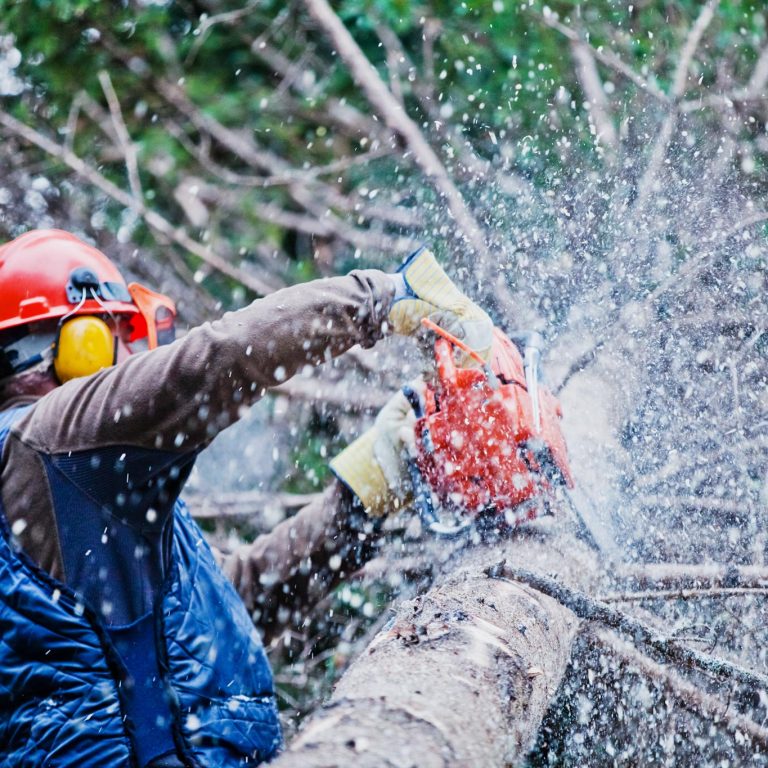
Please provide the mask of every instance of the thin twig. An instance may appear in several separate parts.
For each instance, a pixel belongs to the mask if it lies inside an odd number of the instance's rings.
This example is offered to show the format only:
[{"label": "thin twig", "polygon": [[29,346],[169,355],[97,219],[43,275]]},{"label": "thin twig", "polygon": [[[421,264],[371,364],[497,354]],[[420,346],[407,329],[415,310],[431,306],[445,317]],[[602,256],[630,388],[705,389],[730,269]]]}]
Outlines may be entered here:
[{"label": "thin twig", "polygon": [[596,60],[620,74],[639,88],[663,103],[669,102],[668,96],[651,81],[638,74],[616,54],[603,48],[596,48],[583,39],[578,33],[560,21],[551,11],[543,14],[531,11],[531,14],[547,26],[557,31],[573,43],[585,46]]},{"label": "thin twig", "polygon": [[374,26],[377,35],[385,50],[389,80],[389,88],[396,101],[404,108],[404,101],[403,90],[400,75],[401,70],[407,68],[406,60],[399,39],[386,23],[378,22]]},{"label": "thin twig", "polygon": [[647,165],[637,185],[637,193],[633,204],[634,214],[640,227],[645,225],[640,219],[656,183],[678,121],[678,104],[686,89],[690,65],[705,31],[714,17],[715,10],[719,4],[719,0],[708,0],[691,28],[681,51],[673,77],[670,92],[670,106],[651,149]]},{"label": "thin twig", "polygon": [[647,564],[625,565],[617,574],[619,578],[628,582],[635,587],[643,589],[683,589],[687,588],[710,589],[726,587],[733,588],[768,588],[768,566],[735,566],[716,563],[708,564],[686,563],[645,563]]},{"label": "thin twig", "polygon": [[106,98],[117,137],[124,156],[130,190],[134,199],[143,202],[144,198],[139,174],[136,147],[131,138],[123,118],[120,103],[108,73],[103,70],[98,73],[99,81]]},{"label": "thin twig", "polygon": [[599,622],[628,636],[636,643],[654,650],[667,660],[714,675],[720,680],[727,678],[757,690],[768,690],[768,675],[752,671],[731,662],[696,651],[666,637],[650,626],[605,604],[593,599],[586,594],[568,587],[550,578],[522,569],[513,568],[502,562],[485,570],[488,577],[513,582],[522,582],[558,601],[582,619]]},{"label": "thin twig", "polygon": [[[710,247],[709,251],[703,248],[700,256],[690,259],[661,283],[643,299],[642,307],[651,306],[670,290],[683,290],[688,282],[706,266],[712,258],[716,257],[720,252],[717,246],[751,227],[768,221],[768,212],[760,211],[741,220],[725,231],[716,231],[705,241]],[[600,338],[594,345],[573,362],[559,383],[552,389],[555,394],[560,393],[575,375],[585,370],[598,359],[598,353],[609,347],[609,343],[623,337],[631,319],[631,314],[623,311],[611,325],[604,329]]]},{"label": "thin twig", "polygon": [[[296,202],[312,216],[307,217],[264,203],[253,211],[268,218],[275,216],[283,226],[294,227],[309,234],[334,235],[360,248],[369,248],[399,253],[405,252],[415,244],[410,238],[399,238],[358,229],[342,221],[330,212],[329,207],[337,193],[331,188],[318,181],[310,188],[301,181],[295,181],[286,185],[288,191]],[[292,172],[293,168],[281,157],[260,147],[249,133],[232,130],[198,108],[177,84],[158,78],[154,83],[160,94],[190,120],[195,127],[209,134],[237,157],[271,176],[277,176]],[[323,198],[327,195],[328,205]]]},{"label": "thin twig", "polygon": [[693,600],[715,598],[722,598],[738,596],[763,596],[768,595],[768,588],[757,587],[753,588],[736,587],[738,588],[713,588],[691,589],[661,590],[652,590],[641,592],[634,592],[612,593],[600,596],[596,599],[606,603],[640,602],[651,600]]},{"label": "thin twig", "polygon": [[571,43],[571,51],[576,67],[576,75],[581,85],[588,104],[588,108],[595,130],[595,136],[599,145],[606,147],[610,159],[614,159],[619,148],[619,140],[604,88],[598,72],[591,48],[580,39]]},{"label": "thin twig", "polygon": [[735,514],[744,513],[747,501],[738,502],[732,500],[708,497],[668,495],[653,495],[649,494],[637,498],[637,502],[643,507],[659,507],[665,509],[681,508],[686,509],[697,509]]},{"label": "thin twig", "polygon": [[[391,156],[392,148],[380,147],[361,154],[341,158],[328,164],[300,170],[295,169],[274,175],[258,175],[237,173],[213,161],[207,148],[194,143],[182,128],[176,123],[169,120],[164,123],[170,135],[177,139],[190,154],[195,157],[202,167],[222,181],[235,186],[253,188],[268,188],[299,184],[306,185],[315,184],[320,176],[340,174],[351,168]],[[371,205],[356,196],[346,196],[336,193],[334,187],[320,187],[319,192],[326,196],[328,205],[370,219],[394,224],[400,227],[417,227],[422,220],[414,210],[385,204]]]},{"label": "thin twig", "polygon": [[254,10],[258,7],[258,2],[252,1],[242,8],[216,14],[203,18],[198,26],[193,32],[196,37],[195,41],[185,59],[185,65],[188,66],[193,62],[212,28],[219,24],[231,24],[250,14]]},{"label": "thin twig", "polygon": [[679,58],[673,77],[670,95],[675,102],[683,96],[686,88],[690,66],[694,56],[699,46],[702,36],[713,19],[720,0],[708,0],[701,10],[687,37]]},{"label": "thin twig", "polygon": [[246,518],[265,514],[265,510],[279,510],[285,512],[303,507],[319,497],[320,493],[295,494],[261,491],[246,491],[216,494],[193,494],[185,496],[185,501],[195,519],[218,520],[216,519]]},{"label": "thin twig", "polygon": [[765,89],[768,84],[768,44],[763,48],[756,62],[755,66],[745,89],[746,95],[764,97],[764,93]]}]

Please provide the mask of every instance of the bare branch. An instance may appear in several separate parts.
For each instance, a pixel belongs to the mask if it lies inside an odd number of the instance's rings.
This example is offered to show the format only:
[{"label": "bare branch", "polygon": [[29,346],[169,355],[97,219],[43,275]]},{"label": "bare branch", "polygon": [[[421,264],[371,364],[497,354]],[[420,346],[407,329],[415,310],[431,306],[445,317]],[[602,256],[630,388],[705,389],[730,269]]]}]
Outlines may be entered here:
[{"label": "bare branch", "polygon": [[[312,215],[312,219],[277,208],[269,204],[263,204],[253,211],[269,221],[272,216],[284,226],[294,227],[309,234],[335,235],[357,247],[378,249],[400,253],[413,247],[414,241],[408,238],[395,238],[358,229],[343,222],[329,212],[329,207],[338,195],[332,188],[319,183],[310,189],[301,181],[294,181],[285,185],[295,201]],[[271,176],[289,174],[294,170],[284,159],[259,147],[248,133],[235,131],[225,126],[199,109],[176,84],[159,78],[154,82],[159,92],[200,130],[208,133],[237,157]],[[327,205],[321,194],[327,196]]]},{"label": "bare branch", "polygon": [[266,294],[271,291],[260,279],[234,266],[221,257],[190,237],[181,229],[176,227],[155,211],[148,209],[142,201],[136,199],[115,185],[100,173],[88,165],[79,157],[62,147],[34,129],[22,123],[3,110],[0,110],[0,123],[13,134],[38,147],[53,157],[58,159],[94,186],[116,201],[140,216],[148,226],[187,250],[215,269],[231,277],[258,294]]},{"label": "bare branch", "polygon": [[[203,168],[222,181],[235,186],[255,188],[268,188],[300,184],[305,186],[315,184],[320,176],[339,174],[350,168],[365,164],[369,164],[378,159],[390,156],[392,152],[391,148],[380,147],[361,154],[341,158],[325,165],[319,165],[305,170],[293,169],[275,175],[263,176],[237,173],[213,161],[207,148],[195,144],[181,127],[173,121],[165,121],[166,128],[199,163]],[[422,219],[412,209],[379,203],[371,205],[356,195],[345,196],[339,193],[332,186],[316,185],[320,194],[326,196],[327,204],[347,212],[353,212],[358,216],[390,223],[403,227],[416,228]]]},{"label": "bare branch", "polygon": [[404,101],[403,90],[400,78],[400,73],[406,61],[399,39],[387,24],[379,22],[375,24],[376,33],[385,49],[389,79],[389,89],[396,100],[404,109]]},{"label": "bare branch", "polygon": [[653,650],[669,661],[714,675],[720,680],[727,678],[756,690],[768,689],[768,675],[752,671],[731,662],[699,652],[661,634],[657,630],[633,617],[618,611],[605,604],[591,598],[586,594],[570,588],[548,577],[521,569],[511,568],[503,562],[486,570],[488,577],[527,584],[536,590],[557,600],[576,614],[579,618],[597,622],[628,635],[633,641]]},{"label": "bare branch", "polygon": [[434,151],[422,134],[418,127],[397,102],[363,52],[326,0],[303,0],[309,11],[331,38],[340,56],[346,63],[353,77],[377,112],[382,116],[389,127],[401,135],[412,153],[415,161],[433,183],[438,192],[443,196],[460,230],[477,255],[492,264],[493,259],[487,247],[482,230],[467,206],[462,196]]},{"label": "bare branch", "polygon": [[370,387],[339,387],[338,382],[325,381],[317,377],[311,378],[295,377],[290,380],[270,389],[271,394],[285,395],[292,399],[304,400],[338,408],[347,412],[358,412],[363,411],[374,412],[380,409],[393,393],[387,391]]},{"label": "bare branch", "polygon": [[636,499],[642,507],[659,507],[667,509],[677,508],[688,509],[698,509],[718,512],[737,513],[744,513],[746,501],[737,501],[707,497],[666,495],[645,495]]},{"label": "bare branch", "polygon": [[583,39],[576,31],[564,24],[551,12],[543,14],[532,12],[534,16],[547,26],[557,31],[573,43],[586,47],[595,59],[620,74],[639,88],[663,103],[667,103],[669,99],[667,95],[656,86],[653,82],[646,79],[636,72],[615,53],[603,48],[596,48]]},{"label": "bare branch", "polygon": [[[331,99],[324,105],[323,118],[347,133],[357,136],[379,139],[383,143],[389,143],[394,135],[380,122],[372,119],[347,103],[336,99]],[[278,50],[258,38],[251,44],[250,49],[253,54],[271,67],[276,73],[284,76],[290,69],[292,61]],[[304,78],[291,82],[292,87],[299,95],[310,98],[314,95],[313,89],[305,85]],[[312,81],[317,82],[318,78],[314,77]]]},{"label": "bare branch", "polygon": [[202,18],[200,24],[192,33],[197,37],[185,60],[185,65],[189,65],[193,62],[202,46],[205,42],[210,31],[214,27],[219,24],[231,24],[250,14],[254,10],[258,7],[258,3],[253,0],[242,8],[227,12],[223,12]]},{"label": "bare branch", "polygon": [[686,88],[690,66],[704,33],[714,17],[715,12],[721,0],[708,0],[701,10],[687,37],[679,58],[673,77],[670,95],[673,101],[678,101],[684,94]]},{"label": "bare branch", "polygon": [[689,711],[695,714],[703,715],[715,724],[721,725],[731,733],[745,734],[754,744],[768,750],[768,731],[749,718],[736,712],[728,712],[728,707],[722,700],[711,695],[683,678],[673,670],[654,661],[639,652],[631,645],[607,631],[598,631],[593,633],[600,642],[645,676],[661,683],[667,692]]},{"label": "bare branch", "polygon": [[617,575],[622,580],[640,589],[711,589],[727,587],[732,588],[768,588],[768,566],[735,566],[718,563],[703,564],[693,563],[648,563],[623,566]]},{"label": "bare branch", "polygon": [[668,590],[652,590],[641,592],[617,592],[601,595],[597,599],[606,603],[628,603],[655,600],[695,600],[717,598],[728,598],[738,596],[768,596],[768,588],[754,587],[723,587],[719,588],[686,589]]},{"label": "bare branch", "polygon": [[719,0],[708,0],[701,10],[690,30],[682,49],[673,77],[670,93],[670,106],[651,149],[647,165],[637,185],[637,191],[633,206],[636,216],[639,220],[658,180],[659,172],[666,156],[668,148],[678,120],[678,103],[685,92],[691,63],[704,33],[714,16]]},{"label": "bare branch", "polygon": [[262,516],[267,509],[285,512],[298,509],[317,499],[322,494],[295,494],[261,491],[247,491],[211,495],[199,494],[185,495],[185,501],[194,517],[201,520],[213,520],[257,517]]},{"label": "bare branch", "polygon": [[119,144],[120,140],[115,129],[115,124],[108,112],[85,91],[79,91],[74,98],[68,115],[64,147],[72,152],[80,111],[86,114],[90,119],[112,143]]},{"label": "bare branch", "polygon": [[619,141],[606,95],[590,47],[580,39],[571,43],[571,50],[576,66],[576,73],[589,106],[589,113],[592,119],[598,144],[603,145],[608,151],[609,156],[614,158],[619,148]]},{"label": "bare branch", "polygon": [[747,95],[764,97],[764,92],[768,83],[768,46],[765,46],[761,52],[745,89]]},{"label": "bare branch", "polygon": [[[642,307],[652,306],[662,296],[673,289],[682,290],[694,276],[698,274],[720,251],[715,247],[755,225],[768,221],[768,212],[760,211],[734,224],[726,230],[717,230],[704,241],[712,247],[708,250],[703,249],[701,255],[690,259],[679,269],[662,282],[643,299]],[[598,353],[604,350],[618,339],[622,338],[631,323],[637,307],[622,310],[617,320],[604,329],[598,342],[573,362],[559,383],[552,391],[560,393],[573,376],[591,366],[598,359]]]}]

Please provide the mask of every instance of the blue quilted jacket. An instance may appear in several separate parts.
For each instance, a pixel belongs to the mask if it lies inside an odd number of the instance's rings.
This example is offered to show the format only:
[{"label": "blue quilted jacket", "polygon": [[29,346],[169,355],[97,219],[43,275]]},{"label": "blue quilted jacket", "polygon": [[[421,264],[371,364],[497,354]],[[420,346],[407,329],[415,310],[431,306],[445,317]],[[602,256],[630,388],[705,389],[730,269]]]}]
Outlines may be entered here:
[{"label": "blue quilted jacket", "polygon": [[[103,622],[65,585],[52,578],[15,547],[0,504],[0,756],[0,768],[119,768],[137,765],[127,730],[132,725],[124,716],[122,685],[126,673]],[[211,551],[182,503],[174,508],[172,556],[155,613],[155,636],[160,664],[173,715],[173,738],[180,756],[187,765],[223,768],[256,764],[273,756],[281,742],[271,674],[262,644],[238,595],[216,566]],[[9,429],[21,408],[0,413],[0,454]]]}]

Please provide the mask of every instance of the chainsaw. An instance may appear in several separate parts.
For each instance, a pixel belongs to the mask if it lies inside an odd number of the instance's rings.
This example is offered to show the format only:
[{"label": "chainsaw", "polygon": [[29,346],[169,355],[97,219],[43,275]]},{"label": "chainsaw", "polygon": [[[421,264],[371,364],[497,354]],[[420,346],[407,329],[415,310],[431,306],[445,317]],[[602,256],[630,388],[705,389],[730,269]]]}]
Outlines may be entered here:
[{"label": "chainsaw", "polygon": [[[438,335],[434,346],[436,377],[422,397],[409,387],[404,390],[416,416],[416,454],[409,465],[414,492],[414,503],[426,528],[436,535],[450,537],[459,535],[481,519],[498,527],[511,527],[549,512],[548,504],[557,487],[574,487],[561,425],[562,411],[557,398],[538,380],[542,340],[538,333],[516,334],[516,342],[496,327],[489,364],[457,338],[427,319],[422,323]],[[452,348],[457,347],[481,363],[481,368],[457,368]]]}]

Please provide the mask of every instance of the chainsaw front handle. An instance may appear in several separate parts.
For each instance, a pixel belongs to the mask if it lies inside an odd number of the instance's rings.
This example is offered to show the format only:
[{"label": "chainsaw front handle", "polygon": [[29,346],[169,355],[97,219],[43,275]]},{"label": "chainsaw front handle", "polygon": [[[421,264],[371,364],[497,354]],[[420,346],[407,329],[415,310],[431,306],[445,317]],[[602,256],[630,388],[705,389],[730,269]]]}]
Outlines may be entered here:
[{"label": "chainsaw front handle", "polygon": [[[444,340],[456,347],[480,364],[486,376],[489,386],[494,390],[499,388],[500,382],[490,365],[477,351],[472,349],[462,341],[455,336],[432,321],[428,317],[421,320],[422,325],[435,333]],[[456,368],[450,348],[438,341],[435,346],[436,364],[441,381],[454,383],[456,379]]]}]

